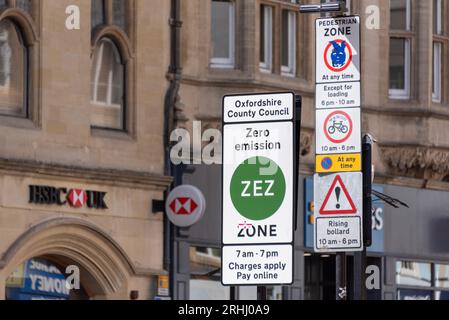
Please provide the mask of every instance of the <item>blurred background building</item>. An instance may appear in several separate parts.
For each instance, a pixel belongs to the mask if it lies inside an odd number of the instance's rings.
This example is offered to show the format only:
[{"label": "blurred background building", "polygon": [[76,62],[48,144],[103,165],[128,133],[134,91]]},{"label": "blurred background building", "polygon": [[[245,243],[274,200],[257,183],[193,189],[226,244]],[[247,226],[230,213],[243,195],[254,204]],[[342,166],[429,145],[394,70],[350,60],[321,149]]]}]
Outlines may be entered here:
[{"label": "blurred background building", "polygon": [[[369,250],[368,263],[381,269],[381,289],[369,291],[369,299],[447,299],[449,265],[449,248],[446,244],[449,225],[449,212],[447,204],[449,165],[449,71],[448,66],[449,6],[445,1],[387,0],[347,1],[348,14],[360,15],[362,23],[362,92],[363,132],[372,134],[377,140],[374,150],[375,189],[408,203],[410,209],[394,209],[374,198],[373,227],[374,244]],[[183,2],[180,12],[182,21],[180,50],[182,71],[176,115],[177,125],[192,130],[192,120],[201,121],[203,128],[221,128],[221,99],[224,94],[244,92],[291,91],[302,96],[303,103],[300,159],[299,224],[296,236],[295,284],[291,287],[269,288],[271,299],[335,299],[335,257],[331,255],[314,255],[313,250],[313,190],[311,178],[314,171],[314,86],[315,54],[314,21],[320,14],[300,14],[296,1],[244,0],[216,1],[192,0]],[[220,166],[196,166],[196,173],[184,175],[186,181],[201,187],[209,201],[205,219],[178,238],[180,248],[220,247]],[[179,253],[181,266],[177,278],[178,297],[195,296],[197,288],[194,263],[190,270],[186,255]],[[256,288],[244,288],[236,295],[242,298],[256,298]],[[217,282],[216,296],[227,298],[218,282],[219,270],[208,280]],[[202,252],[219,253],[202,248]],[[353,282],[352,278],[348,284],[351,292]],[[319,3],[312,0],[299,3]],[[354,277],[350,266],[349,277]]]}]

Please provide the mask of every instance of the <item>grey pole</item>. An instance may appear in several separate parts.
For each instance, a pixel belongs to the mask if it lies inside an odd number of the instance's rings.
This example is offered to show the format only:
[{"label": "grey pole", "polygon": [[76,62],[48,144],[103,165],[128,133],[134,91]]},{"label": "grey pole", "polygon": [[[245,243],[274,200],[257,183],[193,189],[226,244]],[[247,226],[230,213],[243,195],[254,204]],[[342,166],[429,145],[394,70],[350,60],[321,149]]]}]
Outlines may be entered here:
[{"label": "grey pole", "polygon": [[338,301],[342,301],[347,300],[347,274],[346,253],[342,252],[344,253],[337,253],[336,260],[336,300]]}]

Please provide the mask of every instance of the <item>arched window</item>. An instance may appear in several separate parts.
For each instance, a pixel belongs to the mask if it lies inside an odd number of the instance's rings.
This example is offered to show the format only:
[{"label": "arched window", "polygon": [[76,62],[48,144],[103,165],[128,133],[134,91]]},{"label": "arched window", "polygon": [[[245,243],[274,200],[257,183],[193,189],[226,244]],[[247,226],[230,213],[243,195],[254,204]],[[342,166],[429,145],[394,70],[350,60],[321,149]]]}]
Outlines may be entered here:
[{"label": "arched window", "polygon": [[133,63],[131,58],[129,16],[135,6],[129,0],[91,0],[91,21],[93,50],[91,76],[92,94],[91,98],[93,109],[91,120],[92,128],[121,130],[130,133],[133,127],[129,120],[133,118],[133,86],[129,83],[133,78]]},{"label": "arched window", "polygon": [[116,44],[110,39],[106,37],[99,40],[95,49],[93,62],[91,72],[91,99],[95,110],[92,116],[92,126],[96,127],[123,130],[125,129],[124,109],[125,105],[125,65]]},{"label": "arched window", "polygon": [[27,111],[28,63],[28,49],[25,44],[20,30],[13,21],[6,19],[0,22],[0,113],[8,115],[27,116]]}]

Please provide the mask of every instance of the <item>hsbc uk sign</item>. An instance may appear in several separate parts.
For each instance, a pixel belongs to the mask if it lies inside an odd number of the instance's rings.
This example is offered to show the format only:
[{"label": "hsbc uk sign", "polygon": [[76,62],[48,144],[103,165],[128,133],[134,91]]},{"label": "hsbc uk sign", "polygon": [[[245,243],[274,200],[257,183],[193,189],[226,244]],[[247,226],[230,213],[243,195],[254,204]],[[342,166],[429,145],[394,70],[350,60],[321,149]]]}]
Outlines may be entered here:
[{"label": "hsbc uk sign", "polygon": [[29,185],[29,203],[43,205],[53,205],[64,206],[68,205],[73,208],[77,208],[86,207],[92,209],[109,209],[105,201],[106,192],[94,191],[79,189],[58,188],[49,186]]}]

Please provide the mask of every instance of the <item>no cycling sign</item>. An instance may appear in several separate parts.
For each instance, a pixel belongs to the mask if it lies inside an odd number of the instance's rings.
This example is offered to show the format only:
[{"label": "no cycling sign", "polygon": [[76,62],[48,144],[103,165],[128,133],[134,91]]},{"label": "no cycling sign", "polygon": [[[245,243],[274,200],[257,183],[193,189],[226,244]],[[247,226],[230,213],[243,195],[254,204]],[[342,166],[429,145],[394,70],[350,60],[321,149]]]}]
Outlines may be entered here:
[{"label": "no cycling sign", "polygon": [[357,153],[361,153],[361,114],[359,108],[352,108],[348,109],[336,109],[316,110],[316,155],[329,154],[336,154]]},{"label": "no cycling sign", "polygon": [[225,96],[223,102],[223,154],[222,177],[222,241],[223,245],[222,268],[222,284],[227,285],[248,285],[291,284],[293,279],[293,213],[295,172],[294,167],[295,128],[294,107],[295,97],[293,93],[275,93],[271,94],[237,95]]}]

